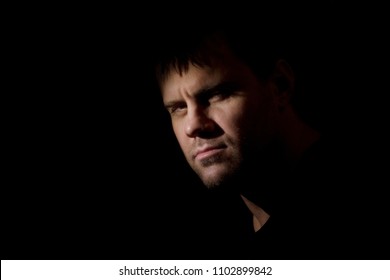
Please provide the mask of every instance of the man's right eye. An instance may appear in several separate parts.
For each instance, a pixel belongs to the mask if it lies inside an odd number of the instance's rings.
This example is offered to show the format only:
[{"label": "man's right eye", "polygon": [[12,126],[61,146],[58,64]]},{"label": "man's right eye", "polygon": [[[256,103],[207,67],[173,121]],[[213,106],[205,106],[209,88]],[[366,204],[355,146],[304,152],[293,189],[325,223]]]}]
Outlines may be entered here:
[{"label": "man's right eye", "polygon": [[187,107],[185,104],[176,104],[178,105],[171,106],[168,108],[167,108],[169,113],[172,114],[176,114],[184,111]]}]

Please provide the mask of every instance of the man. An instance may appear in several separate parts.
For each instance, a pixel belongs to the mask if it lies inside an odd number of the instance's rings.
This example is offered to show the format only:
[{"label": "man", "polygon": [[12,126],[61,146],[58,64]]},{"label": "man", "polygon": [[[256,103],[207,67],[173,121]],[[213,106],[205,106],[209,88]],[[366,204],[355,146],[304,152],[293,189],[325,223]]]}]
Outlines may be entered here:
[{"label": "man", "polygon": [[[232,240],[225,240],[225,251],[219,256],[267,258],[324,258],[337,249],[337,254],[331,257],[356,257],[359,250],[355,243],[350,240],[358,236],[357,225],[365,215],[363,210],[359,219],[354,215],[359,195],[349,193],[351,176],[342,168],[351,162],[341,136],[337,141],[325,131],[309,125],[298,112],[296,107],[300,84],[295,70],[288,59],[289,40],[280,33],[268,36],[263,32],[230,26],[225,29],[213,29],[209,25],[206,29],[198,28],[165,40],[166,48],[160,45],[162,52],[158,58],[156,72],[163,103],[170,115],[174,133],[188,163],[208,189],[235,194],[245,206],[251,218],[250,230],[245,232],[244,241],[237,244]],[[229,255],[229,244],[240,252]],[[242,210],[242,221],[247,218]],[[224,221],[229,221],[229,217],[224,217]]]}]

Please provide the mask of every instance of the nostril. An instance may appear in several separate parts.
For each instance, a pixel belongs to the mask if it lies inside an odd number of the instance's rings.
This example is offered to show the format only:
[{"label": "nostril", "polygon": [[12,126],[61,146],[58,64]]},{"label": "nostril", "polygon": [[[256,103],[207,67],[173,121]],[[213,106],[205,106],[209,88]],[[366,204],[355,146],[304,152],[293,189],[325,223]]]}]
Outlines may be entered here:
[{"label": "nostril", "polygon": [[187,125],[186,130],[187,135],[191,137],[195,137],[201,135],[205,133],[210,132],[214,129],[213,121],[208,119],[197,118],[190,121],[189,122]]},{"label": "nostril", "polygon": [[203,123],[202,126],[202,130],[205,131],[212,131],[214,126],[214,125],[213,121],[209,120],[209,121]]}]

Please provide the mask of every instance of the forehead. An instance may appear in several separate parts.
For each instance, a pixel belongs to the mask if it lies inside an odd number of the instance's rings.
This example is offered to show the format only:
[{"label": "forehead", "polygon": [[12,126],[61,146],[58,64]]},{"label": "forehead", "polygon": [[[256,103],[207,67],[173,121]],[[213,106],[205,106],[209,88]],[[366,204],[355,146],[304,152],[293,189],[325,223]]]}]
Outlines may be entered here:
[{"label": "forehead", "polygon": [[223,77],[224,68],[218,67],[211,67],[207,66],[203,67],[193,66],[195,65],[190,64],[188,70],[184,72],[180,73],[174,69],[171,70],[166,77],[161,86],[163,97],[167,95],[171,95],[177,93],[186,92],[190,93],[209,86],[214,83],[219,82]]},{"label": "forehead", "polygon": [[176,69],[171,68],[165,78],[161,83],[161,90],[164,97],[178,93],[186,93],[190,94],[199,90],[216,85],[221,82],[230,81],[240,83],[248,82],[248,78],[253,80],[254,76],[246,65],[227,50],[222,50],[215,56],[213,56],[207,66],[198,66],[190,63],[188,70],[181,73]]}]

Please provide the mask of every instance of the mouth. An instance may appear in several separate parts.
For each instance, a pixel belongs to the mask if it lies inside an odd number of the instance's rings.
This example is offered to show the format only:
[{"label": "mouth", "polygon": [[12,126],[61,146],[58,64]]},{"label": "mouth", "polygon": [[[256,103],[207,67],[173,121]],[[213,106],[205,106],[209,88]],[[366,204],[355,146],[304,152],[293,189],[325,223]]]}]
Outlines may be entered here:
[{"label": "mouth", "polygon": [[202,160],[216,155],[222,152],[226,147],[227,146],[221,145],[217,146],[215,146],[205,147],[198,150],[195,154],[195,159],[198,160]]}]

